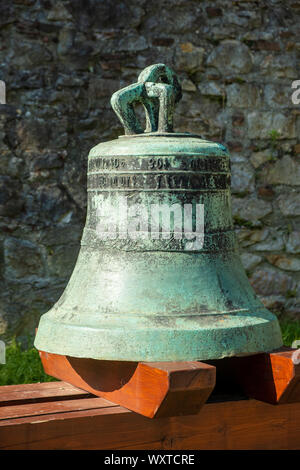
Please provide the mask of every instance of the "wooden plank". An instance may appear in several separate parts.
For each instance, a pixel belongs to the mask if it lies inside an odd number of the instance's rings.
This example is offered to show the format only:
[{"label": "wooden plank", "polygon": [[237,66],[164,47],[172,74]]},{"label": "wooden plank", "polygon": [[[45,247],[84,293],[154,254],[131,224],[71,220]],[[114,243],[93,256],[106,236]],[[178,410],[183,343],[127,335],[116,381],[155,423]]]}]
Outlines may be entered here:
[{"label": "wooden plank", "polygon": [[205,404],[198,415],[170,417],[152,420],[118,406],[98,408],[71,412],[64,411],[47,415],[9,419],[0,421],[0,449],[127,449],[173,449],[177,450],[200,449],[300,449],[300,403],[295,403],[275,407],[271,405],[253,400],[242,400],[235,402],[226,402]]},{"label": "wooden plank", "polygon": [[197,413],[206,401],[215,386],[216,371],[214,366],[195,361],[183,362],[149,362],[103,361],[91,359],[77,358],[48,353],[40,351],[40,356],[46,373],[127,408],[150,418],[157,417],[190,414]]},{"label": "wooden plank", "polygon": [[58,393],[59,394],[61,390],[78,391],[79,389],[68,383],[63,381],[55,381],[51,382],[39,382],[30,384],[26,384],[6,385],[0,387],[0,397],[4,393],[9,392],[22,393],[26,392],[37,393],[41,393],[51,390],[54,394]]},{"label": "wooden plank", "polygon": [[60,381],[58,382],[53,382],[32,384],[14,385],[0,386],[0,407],[9,405],[30,403],[60,400],[66,400],[93,397],[93,395],[72,385],[65,382]]},{"label": "wooden plank", "polygon": [[104,406],[109,407],[118,406],[101,398],[90,398],[86,399],[77,399],[58,401],[53,401],[38,403],[34,403],[0,407],[0,420],[29,416],[42,415],[67,412],[100,408]]}]

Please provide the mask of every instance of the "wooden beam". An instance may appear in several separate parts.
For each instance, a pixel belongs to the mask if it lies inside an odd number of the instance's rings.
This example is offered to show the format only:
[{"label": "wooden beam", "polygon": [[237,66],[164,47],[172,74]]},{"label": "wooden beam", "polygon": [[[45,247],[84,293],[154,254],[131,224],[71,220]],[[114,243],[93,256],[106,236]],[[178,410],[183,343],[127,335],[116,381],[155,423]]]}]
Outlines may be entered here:
[{"label": "wooden beam", "polygon": [[[275,406],[250,399],[235,401],[231,400],[215,403],[211,402],[204,405],[199,414],[155,419],[151,420],[101,398],[90,398],[88,393],[85,398],[69,401],[60,399],[60,393],[55,393],[55,387],[65,386],[60,381],[53,384],[53,399],[48,403],[24,403],[1,406],[1,386],[0,390],[0,449],[74,449],[136,450],[140,449],[149,450],[200,450],[204,449],[217,450],[258,450],[300,449],[300,403],[293,403],[282,406]],[[17,393],[16,386],[22,396],[24,385],[14,386],[13,394]],[[35,384],[35,398],[38,399],[38,389],[44,384]],[[5,388],[5,403],[10,389]],[[41,390],[41,399],[44,395],[44,390]],[[79,391],[75,388],[75,394]]]},{"label": "wooden beam", "polygon": [[194,414],[199,412],[214,388],[216,374],[215,367],[201,362],[154,362],[150,363],[118,361],[103,361],[91,359],[75,358],[66,356],[39,351],[45,372],[50,375],[70,383],[75,386],[111,401],[150,418],[156,417]]},{"label": "wooden beam", "polygon": [[22,384],[22,388],[20,385],[9,385],[0,387],[0,407],[29,403],[38,403],[58,400],[68,400],[92,397],[93,395],[70,384],[63,382],[46,382],[44,383]]}]

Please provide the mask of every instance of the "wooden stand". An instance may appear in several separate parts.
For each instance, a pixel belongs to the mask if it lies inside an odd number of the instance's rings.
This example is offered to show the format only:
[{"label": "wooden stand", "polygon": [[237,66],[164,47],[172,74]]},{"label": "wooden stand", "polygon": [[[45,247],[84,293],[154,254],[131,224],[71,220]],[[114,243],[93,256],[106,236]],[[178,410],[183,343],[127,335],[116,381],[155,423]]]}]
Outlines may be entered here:
[{"label": "wooden stand", "polygon": [[92,395],[64,382],[52,382],[26,385],[15,385],[0,387],[0,449],[70,449],[103,449],[107,451],[104,455],[111,455],[111,450],[117,449],[126,451],[125,455],[130,456],[130,450],[191,450],[214,449],[239,450],[246,449],[250,450],[263,449],[273,450],[286,449],[300,449],[300,402],[276,406],[251,399],[227,397],[217,398],[215,402],[212,395],[198,414],[154,419],[149,419],[106,400]]},{"label": "wooden stand", "polygon": [[248,397],[268,403],[276,405],[286,403],[300,402],[300,350],[288,348],[282,348],[281,350],[270,353],[266,353],[245,357],[239,357],[229,358],[218,361],[211,361],[211,364],[216,366],[218,375],[217,382],[223,388],[229,385],[231,389],[238,388]]},{"label": "wooden stand", "polygon": [[283,348],[282,350],[270,353],[257,354],[252,356],[227,358],[222,360],[202,362],[161,362],[153,363],[117,361],[103,361],[91,359],[83,359],[47,353],[40,351],[40,356],[46,373],[100,397],[105,398],[149,418],[197,414],[213,391],[222,394],[232,394],[239,390],[244,396],[272,404],[300,402],[300,366],[298,356],[299,351]]},{"label": "wooden stand", "polygon": [[40,356],[46,373],[92,393],[97,396],[105,398],[149,418],[167,416],[197,414],[215,387],[216,372],[214,366],[198,362],[162,362],[152,363],[117,361],[102,361],[91,359],[83,359],[47,353],[40,351]]}]

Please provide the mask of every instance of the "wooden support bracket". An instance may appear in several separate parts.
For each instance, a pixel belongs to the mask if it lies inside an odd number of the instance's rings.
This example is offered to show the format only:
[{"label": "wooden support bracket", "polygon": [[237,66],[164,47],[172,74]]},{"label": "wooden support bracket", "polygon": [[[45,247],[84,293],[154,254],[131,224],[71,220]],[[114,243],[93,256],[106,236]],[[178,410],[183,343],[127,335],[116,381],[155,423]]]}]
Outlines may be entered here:
[{"label": "wooden support bracket", "polygon": [[222,387],[230,386],[233,388],[239,387],[244,394],[250,398],[277,405],[279,404],[300,402],[300,350],[288,348],[283,348],[279,350],[269,353],[265,353],[244,357],[238,357],[228,358],[217,361],[211,361],[211,364],[216,366],[217,370],[217,383]]},{"label": "wooden support bracket", "polygon": [[106,361],[101,360],[78,358],[48,353],[41,351],[39,353],[46,373],[71,384],[95,395],[103,398],[150,418],[197,414],[205,403],[212,392],[231,393],[239,390],[247,397],[271,404],[277,404],[300,402],[300,351],[288,348],[284,348],[270,353],[264,353],[243,357],[234,357],[202,363],[197,361],[179,362],[148,362]]},{"label": "wooden support bracket", "polygon": [[207,400],[215,385],[216,373],[215,366],[195,361],[183,362],[142,362],[108,361],[70,357],[39,351],[40,356],[45,372],[50,375],[122,406],[150,418],[183,415],[189,415],[198,413]]}]

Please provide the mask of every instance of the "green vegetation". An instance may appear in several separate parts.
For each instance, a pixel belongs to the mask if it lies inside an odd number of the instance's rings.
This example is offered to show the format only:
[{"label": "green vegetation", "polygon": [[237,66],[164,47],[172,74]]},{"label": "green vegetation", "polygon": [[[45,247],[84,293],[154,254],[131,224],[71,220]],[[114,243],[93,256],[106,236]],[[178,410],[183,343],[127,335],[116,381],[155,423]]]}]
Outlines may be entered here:
[{"label": "green vegetation", "polygon": [[277,140],[280,136],[280,132],[275,129],[273,129],[269,131],[269,135],[271,139],[271,140],[274,144],[274,146]]},{"label": "green vegetation", "polygon": [[14,339],[11,344],[6,347],[6,364],[0,364],[0,385],[7,385],[54,381],[55,379],[49,376],[44,372],[38,352],[33,346],[31,340],[31,346],[27,349],[23,349],[20,344]]},{"label": "green vegetation", "polygon": [[239,84],[241,84],[246,83],[246,79],[245,79],[241,77],[234,77],[233,81]]},{"label": "green vegetation", "polygon": [[299,321],[297,322],[289,320],[282,320],[280,323],[281,328],[282,332],[283,342],[285,346],[291,346],[294,340],[300,340],[300,323]]},{"label": "green vegetation", "polygon": [[[33,346],[33,341],[31,340],[30,346],[26,349],[22,348],[20,344],[15,339],[11,344],[6,347],[6,364],[0,364],[0,385],[7,385],[55,381],[55,379],[44,373],[38,352]],[[280,323],[282,331],[283,341],[285,346],[291,346],[294,340],[300,339],[300,322],[297,322],[289,320],[282,320]]]},{"label": "green vegetation", "polygon": [[293,298],[297,296],[297,292],[295,288],[294,290],[288,290],[286,293],[285,297],[288,298]]},{"label": "green vegetation", "polygon": [[234,224],[238,226],[243,226],[249,228],[255,228],[255,226],[251,221],[247,221],[247,220],[242,218],[237,215],[235,215],[234,217],[233,215]]},{"label": "green vegetation", "polygon": [[269,135],[271,140],[271,161],[275,161],[277,159],[278,153],[277,155],[278,140],[280,137],[280,132],[279,132],[275,129],[271,129],[273,130],[269,131]]}]

